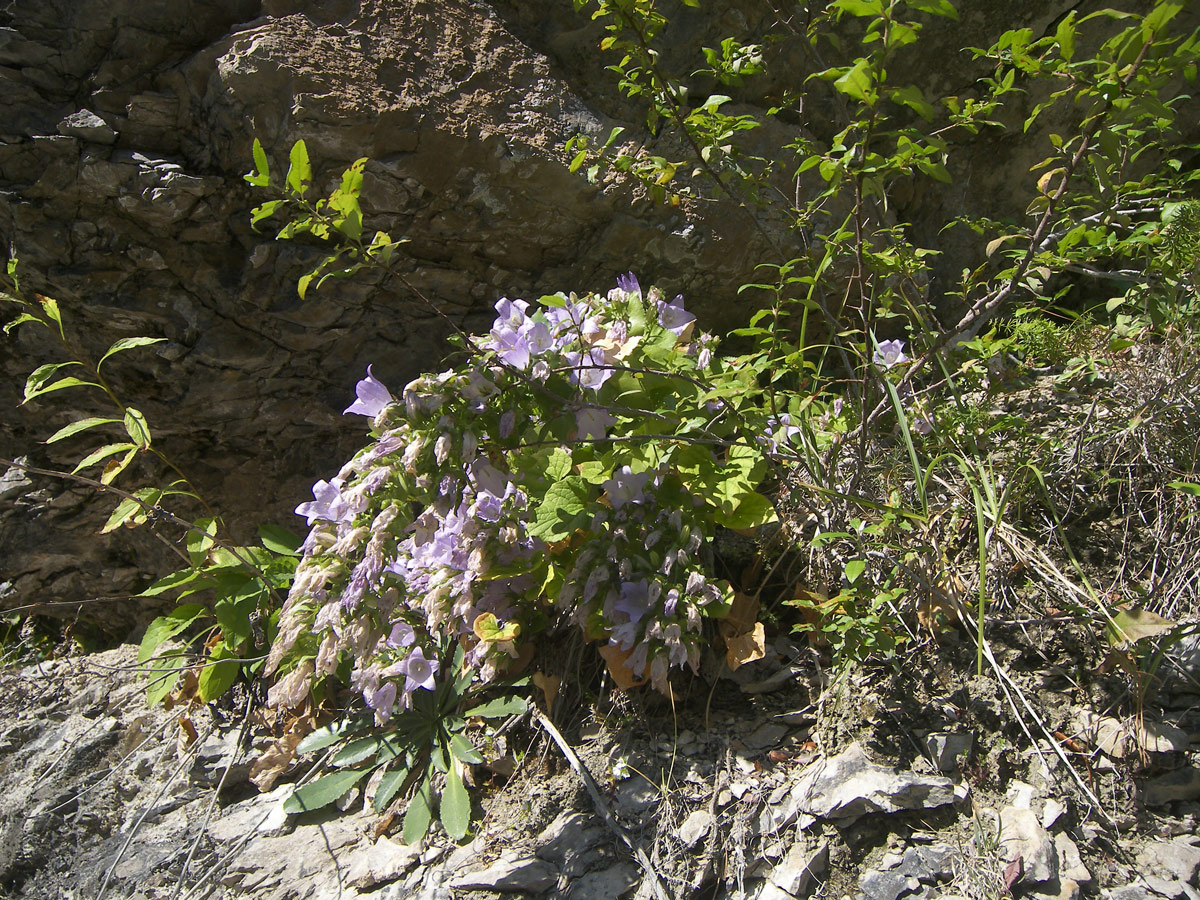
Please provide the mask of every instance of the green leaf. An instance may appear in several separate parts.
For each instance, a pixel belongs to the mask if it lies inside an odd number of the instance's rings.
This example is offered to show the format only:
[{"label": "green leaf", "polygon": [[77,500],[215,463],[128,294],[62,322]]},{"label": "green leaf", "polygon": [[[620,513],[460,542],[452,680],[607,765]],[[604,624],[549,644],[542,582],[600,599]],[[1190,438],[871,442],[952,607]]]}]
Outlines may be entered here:
[{"label": "green leaf", "polygon": [[165,342],[166,338],[133,337],[118,340],[112,344],[97,364],[97,372],[107,359],[117,353],[134,348]]},{"label": "green leaf", "polygon": [[119,419],[96,417],[89,417],[70,424],[60,429],[44,442],[48,444],[52,444],[85,430],[104,424],[120,423]]},{"label": "green leaf", "polygon": [[409,776],[410,770],[406,768],[399,768],[387,771],[380,781],[373,799],[373,805],[376,812],[383,812]]},{"label": "green leaf", "polygon": [[290,165],[286,180],[289,188],[302,197],[307,191],[312,181],[312,172],[305,143],[303,140],[297,140],[290,152]]},{"label": "green leaf", "polygon": [[116,454],[138,449],[137,445],[126,442],[106,445],[93,452],[86,457],[71,471],[73,475],[100,461]]},{"label": "green leaf", "polygon": [[143,508],[143,504],[134,498],[126,498],[119,503],[100,531],[101,534],[107,534],[119,527],[127,521],[135,517]]},{"label": "green leaf", "polygon": [[320,809],[340,799],[348,793],[368,771],[364,769],[335,772],[321,777],[297,789],[283,804],[284,813],[297,814]]},{"label": "green leaf", "polygon": [[870,69],[869,61],[865,58],[859,58],[851,68],[833,82],[835,88],[840,92],[868,106],[873,106],[877,99],[877,95],[873,88],[873,75]]},{"label": "green leaf", "polygon": [[302,538],[285,528],[273,525],[260,525],[258,530],[262,546],[271,551],[278,554],[291,556],[298,555],[299,549],[303,542]]},{"label": "green leaf", "polygon": [[334,755],[330,762],[333,767],[341,768],[359,763],[375,754],[381,747],[381,738],[374,736],[367,736],[349,742]]},{"label": "green leaf", "polygon": [[135,596],[157,596],[169,590],[189,584],[206,578],[205,574],[198,569],[183,569],[158,580]]},{"label": "green leaf", "polygon": [[1106,636],[1113,647],[1163,635],[1176,627],[1178,623],[1164,618],[1149,610],[1137,608],[1120,610],[1112,618],[1106,629]]},{"label": "green leaf", "polygon": [[516,622],[510,622],[502,628],[495,614],[488,612],[480,614],[474,621],[473,628],[475,636],[485,643],[507,642],[515,640],[520,635],[520,625]]},{"label": "green leaf", "polygon": [[949,18],[955,21],[959,20],[958,13],[951,0],[906,0],[907,6],[911,9],[937,16]]},{"label": "green leaf", "polygon": [[140,448],[144,449],[149,447],[151,443],[151,435],[144,414],[140,411],[132,407],[126,409],[124,421],[125,428],[131,440]]},{"label": "green leaf", "polygon": [[[44,326],[45,324],[42,320],[27,312],[23,312],[4,326],[3,330],[5,334],[10,334],[14,329],[27,322],[34,322]],[[4,295],[0,294],[0,299],[3,299]]]},{"label": "green leaf", "polygon": [[440,818],[447,833],[454,841],[461,841],[465,836],[469,828],[471,815],[471,805],[469,796],[456,765],[451,764],[446,783],[440,799]]},{"label": "green leaf", "polygon": [[296,749],[298,756],[321,750],[340,742],[349,735],[362,730],[365,722],[347,719],[325,726],[314,731],[301,740]]},{"label": "green leaf", "polygon": [[216,519],[209,517],[203,517],[195,521],[186,536],[186,547],[189,558],[194,566],[198,568],[206,563],[208,552],[214,544],[214,539],[218,529]]},{"label": "green leaf", "polygon": [[220,597],[214,605],[214,613],[221,628],[226,645],[230,647],[238,647],[252,635],[251,618],[265,589],[257,578],[235,575],[231,585],[221,585],[222,592],[228,592],[226,596]]},{"label": "green leaf", "polygon": [[461,733],[456,733],[451,736],[450,747],[453,756],[464,763],[472,765],[479,765],[484,762],[484,758],[469,740]]},{"label": "green leaf", "polygon": [[511,696],[490,701],[474,708],[464,713],[464,717],[501,718],[526,712],[528,708],[528,703],[523,697]]},{"label": "green leaf", "polygon": [[852,560],[845,564],[844,573],[846,579],[850,584],[854,584],[864,572],[866,564],[865,560]]},{"label": "green leaf", "polygon": [[1200,496],[1200,484],[1189,482],[1179,481],[1167,482],[1168,487],[1196,496]]},{"label": "green leaf", "polygon": [[559,446],[551,453],[545,467],[546,476],[553,481],[561,480],[570,474],[572,466],[572,458],[570,453]]},{"label": "green leaf", "polygon": [[139,648],[138,663],[143,664],[152,657],[161,644],[185,630],[208,611],[202,604],[186,604],[178,607],[166,615],[156,618],[148,625]]},{"label": "green leaf", "polygon": [[174,688],[180,674],[186,667],[180,663],[169,664],[163,663],[147,668],[146,674],[151,683],[147,688],[147,704],[152,707],[157,705]]},{"label": "green leaf", "polygon": [[529,527],[529,534],[549,542],[565,539],[584,524],[586,505],[589,492],[587,484],[581,476],[569,476],[551,485],[537,509],[536,522]]},{"label": "green leaf", "polygon": [[1064,60],[1069,61],[1074,57],[1076,30],[1075,26],[1076,10],[1071,10],[1059,24],[1056,30],[1055,39],[1059,46],[1060,54]]},{"label": "green leaf", "polygon": [[108,485],[112,483],[120,473],[124,471],[135,458],[141,448],[135,447],[127,452],[120,460],[114,460],[109,462],[105,467],[99,479],[100,483],[104,485]]},{"label": "green leaf", "polygon": [[57,301],[51,298],[39,296],[38,298],[47,317],[56,324],[61,337],[65,340],[65,333]]},{"label": "green leaf", "polygon": [[24,391],[24,400],[26,401],[46,391],[46,384],[60,371],[66,368],[83,365],[77,361],[70,362],[46,364],[39,367],[32,372],[27,379]]},{"label": "green leaf", "polygon": [[768,498],[757,492],[753,492],[745,495],[734,511],[726,515],[723,510],[718,510],[714,516],[714,521],[718,524],[731,529],[752,529],[778,520],[773,506]]},{"label": "green leaf", "polygon": [[240,669],[240,662],[235,658],[232,650],[222,643],[215,648],[207,663],[200,672],[198,683],[198,695],[203,702],[208,702],[222,695],[233,685]]},{"label": "green leaf", "polygon": [[252,185],[262,187],[269,186],[270,182],[268,158],[259,139],[254,138],[252,152],[256,170],[245,175],[243,179]]},{"label": "green leaf", "polygon": [[877,17],[882,15],[883,9],[882,0],[835,0],[829,7],[856,17]]},{"label": "green leaf", "polygon": [[920,88],[914,85],[910,85],[890,91],[888,95],[890,100],[899,105],[907,106],[916,112],[926,121],[932,121],[934,114],[934,108],[925,98]]},{"label": "green leaf", "polygon": [[432,786],[427,775],[411,799],[403,821],[402,839],[407,844],[412,844],[422,839],[427,832],[432,820]]}]

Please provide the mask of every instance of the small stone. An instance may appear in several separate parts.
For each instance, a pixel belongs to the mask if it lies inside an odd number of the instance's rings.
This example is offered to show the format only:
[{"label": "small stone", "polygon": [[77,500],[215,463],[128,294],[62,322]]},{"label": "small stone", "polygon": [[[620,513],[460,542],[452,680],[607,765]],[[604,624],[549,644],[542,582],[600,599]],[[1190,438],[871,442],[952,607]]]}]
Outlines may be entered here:
[{"label": "small stone", "polygon": [[1074,881],[1081,885],[1091,884],[1092,875],[1083,862],[1077,846],[1071,838],[1065,833],[1059,833],[1054,836],[1054,842],[1059,858],[1059,870],[1062,878]]},{"label": "small stone", "polygon": [[807,846],[802,841],[792,845],[783,861],[774,867],[770,876],[770,881],[794,898],[807,897],[817,888],[829,867],[829,845],[823,842],[815,846]]},{"label": "small stone", "polygon": [[1048,833],[1041,826],[1032,810],[1010,806],[1003,809],[1000,814],[1001,829],[1000,834],[1000,846],[1003,859],[1010,864],[1020,858],[1023,866],[1023,874],[1019,882],[1026,886],[1040,885],[1057,880],[1059,868],[1058,852]]},{"label": "small stone", "polygon": [[810,765],[795,782],[785,804],[776,809],[765,808],[759,827],[765,832],[775,831],[799,819],[803,828],[813,817],[835,820],[845,826],[867,813],[887,813],[910,809],[929,809],[954,802],[954,784],[945,777],[923,776],[910,772],[900,772],[870,762],[860,744],[854,743],[837,756]]},{"label": "small stone", "polygon": [[1050,830],[1066,810],[1065,805],[1053,798],[1048,798],[1044,804],[1042,814],[1042,824],[1045,829]]},{"label": "small stone", "polygon": [[60,121],[57,126],[58,133],[65,136],[74,137],[100,144],[110,145],[116,142],[117,132],[103,119],[88,109],[82,109],[69,115]]},{"label": "small stone", "polygon": [[1200,849],[1185,838],[1173,840],[1156,842],[1145,847],[1139,857],[1139,862],[1145,871],[1152,869],[1189,884],[1195,884],[1200,867]]},{"label": "small stone", "polygon": [[501,859],[487,868],[457,876],[450,881],[450,888],[469,890],[474,889],[505,892],[524,891],[539,893],[554,887],[558,881],[558,873],[553,865],[531,856],[515,856]]},{"label": "small stone", "polygon": [[789,728],[785,725],[768,722],[759,726],[749,735],[742,739],[745,746],[753,750],[763,750],[775,747],[786,735]]},{"label": "small stone", "polygon": [[1168,900],[1188,900],[1186,886],[1182,881],[1164,878],[1146,872],[1142,877],[1153,891]]},{"label": "small stone", "polygon": [[610,868],[589,873],[572,881],[567,889],[562,895],[566,900],[615,900],[628,892],[639,882],[639,869],[630,863],[621,863]]},{"label": "small stone", "polygon": [[1145,786],[1144,799],[1147,806],[1161,806],[1175,801],[1200,799],[1200,769],[1188,766],[1151,780]]},{"label": "small stone", "polygon": [[904,895],[920,888],[920,881],[914,877],[906,876],[895,870],[889,871],[875,871],[869,872],[862,876],[859,883],[860,888],[868,900],[897,900]]},{"label": "small stone", "polygon": [[370,889],[396,880],[402,877],[408,869],[416,863],[420,855],[419,849],[415,846],[396,843],[385,837],[381,837],[367,850],[352,857],[349,864],[348,881],[352,886],[362,889]]},{"label": "small stone", "polygon": [[713,816],[708,810],[699,809],[694,811],[689,815],[680,828],[678,835],[679,839],[689,848],[694,846],[707,835],[713,823]]},{"label": "small stone", "polygon": [[974,736],[970,733],[934,733],[927,736],[925,740],[928,753],[939,771],[948,774],[957,771],[962,763],[968,759],[974,746]]},{"label": "small stone", "polygon": [[1130,884],[1124,886],[1103,890],[1101,896],[1107,900],[1160,900],[1155,894],[1138,884]]},{"label": "small stone", "polygon": [[626,815],[639,815],[658,800],[659,789],[638,773],[620,782],[616,792],[616,801],[619,812]]},{"label": "small stone", "polygon": [[1021,781],[1013,780],[1009,784],[1006,794],[1010,806],[1019,809],[1031,809],[1035,790],[1033,786]]}]

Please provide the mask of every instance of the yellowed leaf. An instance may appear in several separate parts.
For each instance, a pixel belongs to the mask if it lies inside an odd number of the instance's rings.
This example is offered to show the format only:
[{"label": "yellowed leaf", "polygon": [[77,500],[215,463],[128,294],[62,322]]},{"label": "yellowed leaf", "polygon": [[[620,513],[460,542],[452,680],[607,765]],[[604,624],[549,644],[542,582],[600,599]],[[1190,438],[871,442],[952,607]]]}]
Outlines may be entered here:
[{"label": "yellowed leaf", "polygon": [[765,654],[765,631],[762,622],[756,622],[751,632],[731,637],[726,637],[726,645],[727,649],[726,662],[731,671],[735,670],[746,663],[763,658]]},{"label": "yellowed leaf", "polygon": [[535,685],[542,690],[545,699],[546,711],[549,715],[551,713],[561,685],[561,677],[554,675],[547,675],[541,672],[537,672],[532,676],[532,680]]},{"label": "yellowed leaf", "polygon": [[616,685],[619,689],[624,691],[647,683],[649,679],[647,675],[638,676],[627,666],[627,661],[632,651],[625,651],[612,644],[607,644],[599,649],[599,653],[605,660]]}]

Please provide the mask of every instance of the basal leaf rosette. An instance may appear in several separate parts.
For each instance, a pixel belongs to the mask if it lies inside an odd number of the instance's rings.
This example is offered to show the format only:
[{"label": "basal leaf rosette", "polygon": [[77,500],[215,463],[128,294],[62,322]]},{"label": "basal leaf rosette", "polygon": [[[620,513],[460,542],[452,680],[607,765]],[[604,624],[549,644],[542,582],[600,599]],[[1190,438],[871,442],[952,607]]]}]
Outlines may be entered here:
[{"label": "basal leaf rosette", "polygon": [[740,438],[726,407],[712,399],[714,341],[694,333],[694,319],[678,298],[670,303],[629,276],[606,295],[552,295],[535,304],[503,298],[490,333],[462,341],[460,362],[440,374],[420,376],[395,397],[369,370],[347,412],[369,418],[372,440],[333,479],[316,484],[313,500],[296,508],[312,526],[266,669],[282,675],[272,690],[273,703],[294,706],[329,675],[354,685],[380,722],[411,706],[413,694],[451,676],[453,647],[463,647],[463,665],[479,682],[490,682],[510,668],[530,639],[553,623],[574,620],[590,638],[609,644],[635,676],[666,692],[671,667],[698,666],[703,618],[724,614],[732,594],[727,584],[712,578],[708,547],[717,520],[734,512],[763,476],[757,443]]}]

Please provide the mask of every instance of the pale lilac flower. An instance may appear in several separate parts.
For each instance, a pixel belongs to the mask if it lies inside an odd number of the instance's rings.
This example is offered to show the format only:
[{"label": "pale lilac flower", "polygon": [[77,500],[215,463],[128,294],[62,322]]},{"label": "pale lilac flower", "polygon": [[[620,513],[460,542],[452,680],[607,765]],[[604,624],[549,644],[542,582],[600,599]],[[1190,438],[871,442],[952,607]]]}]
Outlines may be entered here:
[{"label": "pale lilac flower", "polygon": [[628,582],[621,585],[619,597],[613,605],[614,611],[622,613],[627,616],[629,622],[635,623],[641,620],[648,611],[651,602],[649,583],[644,579]]},{"label": "pale lilac flower", "polygon": [[399,621],[394,626],[387,640],[388,645],[395,647],[405,647],[412,646],[416,641],[416,635],[415,631],[411,625],[404,621]]},{"label": "pale lilac flower", "polygon": [[513,430],[515,425],[515,412],[512,410],[507,410],[501,415],[499,423],[499,435],[501,439],[506,439],[511,436]]},{"label": "pale lilac flower", "polygon": [[633,474],[629,466],[624,466],[614,473],[614,477],[604,482],[604,488],[613,509],[619,509],[627,503],[640,503],[644,498],[643,488],[652,475],[648,472],[637,474]]},{"label": "pale lilac flower", "polygon": [[319,519],[337,523],[347,520],[351,511],[341,495],[340,487],[342,483],[340,479],[335,478],[331,483],[320,479],[313,487],[314,500],[298,505],[295,510],[296,514],[306,517],[309,526]]},{"label": "pale lilac flower", "polygon": [[637,294],[641,295],[641,288],[638,280],[632,271],[622,275],[618,275],[616,280],[618,288],[627,293]]},{"label": "pale lilac flower", "polygon": [[374,420],[394,399],[386,387],[372,376],[372,367],[368,365],[366,378],[358,382],[355,389],[357,398],[355,402],[345,409],[343,414],[359,414]]},{"label": "pale lilac flower", "polygon": [[904,342],[899,340],[887,340],[879,343],[873,357],[874,364],[884,369],[890,369],[897,365],[911,360],[904,352]]},{"label": "pale lilac flower", "polygon": [[664,301],[658,301],[658,316],[660,325],[678,336],[682,336],[695,321],[695,316],[683,308],[683,296],[679,294],[671,304]]},{"label": "pale lilac flower", "polygon": [[426,658],[421,647],[417,645],[400,665],[400,670],[406,676],[405,693],[411,693],[418,688],[426,690],[433,690],[435,686],[434,676],[440,667],[436,659],[431,660]]},{"label": "pale lilac flower", "polygon": [[617,418],[603,409],[592,407],[588,407],[579,410],[575,413],[578,439],[597,438],[605,438],[607,434],[607,429],[617,422]]},{"label": "pale lilac flower", "polygon": [[928,436],[934,431],[934,423],[931,417],[927,416],[918,416],[912,420],[912,429],[923,436]]}]

